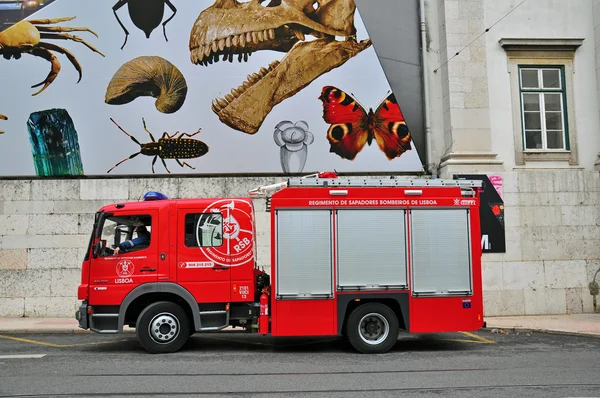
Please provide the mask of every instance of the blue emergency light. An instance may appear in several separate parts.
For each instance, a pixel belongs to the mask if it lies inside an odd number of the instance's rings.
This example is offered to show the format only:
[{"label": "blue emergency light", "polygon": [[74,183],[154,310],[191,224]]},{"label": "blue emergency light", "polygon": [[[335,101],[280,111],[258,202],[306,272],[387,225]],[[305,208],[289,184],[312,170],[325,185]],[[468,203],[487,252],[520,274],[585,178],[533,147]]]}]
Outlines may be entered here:
[{"label": "blue emergency light", "polygon": [[155,192],[151,191],[153,192],[148,192],[144,195],[143,200],[146,201],[166,200],[168,200],[168,197],[165,195],[159,192]]}]

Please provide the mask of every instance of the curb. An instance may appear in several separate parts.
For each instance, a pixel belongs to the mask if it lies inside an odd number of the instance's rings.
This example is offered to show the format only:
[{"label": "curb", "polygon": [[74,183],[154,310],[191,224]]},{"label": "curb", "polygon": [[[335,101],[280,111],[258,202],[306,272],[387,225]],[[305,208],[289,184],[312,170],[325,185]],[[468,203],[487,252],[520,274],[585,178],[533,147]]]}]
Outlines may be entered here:
[{"label": "curb", "polygon": [[515,333],[516,332],[528,332],[533,333],[533,332],[550,334],[567,335],[585,337],[600,338],[600,333],[571,331],[554,329],[544,329],[525,327],[496,327],[488,325],[484,330],[490,331],[494,329],[499,330],[503,330]]}]

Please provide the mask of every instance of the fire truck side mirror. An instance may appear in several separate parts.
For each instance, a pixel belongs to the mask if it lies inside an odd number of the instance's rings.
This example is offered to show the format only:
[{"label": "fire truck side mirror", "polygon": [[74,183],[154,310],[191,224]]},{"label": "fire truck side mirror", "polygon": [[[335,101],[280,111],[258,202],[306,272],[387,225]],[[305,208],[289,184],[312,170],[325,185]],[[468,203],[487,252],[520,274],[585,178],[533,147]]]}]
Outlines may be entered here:
[{"label": "fire truck side mirror", "polygon": [[97,241],[93,248],[93,252],[92,254],[94,259],[97,258],[102,248],[102,243],[101,241]]},{"label": "fire truck side mirror", "polygon": [[121,237],[122,229],[119,227],[118,226],[115,230],[113,245],[114,247],[118,247],[121,242]]}]

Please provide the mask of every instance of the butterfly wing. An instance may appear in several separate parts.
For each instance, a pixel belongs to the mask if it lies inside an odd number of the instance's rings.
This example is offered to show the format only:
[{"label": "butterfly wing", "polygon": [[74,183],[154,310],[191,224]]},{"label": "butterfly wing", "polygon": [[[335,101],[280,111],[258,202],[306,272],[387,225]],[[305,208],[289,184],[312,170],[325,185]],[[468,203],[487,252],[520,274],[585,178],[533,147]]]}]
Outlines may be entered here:
[{"label": "butterfly wing", "polygon": [[405,152],[412,149],[411,142],[411,135],[398,103],[393,93],[383,101],[377,109],[374,116],[374,137],[379,147],[385,154],[389,160],[399,157]]},{"label": "butterfly wing", "polygon": [[356,156],[364,147],[369,137],[368,131],[365,127],[367,124],[367,114],[361,105],[359,105],[353,97],[338,88],[331,86],[325,86],[319,98],[323,103],[323,120],[330,125],[327,132],[327,138],[330,144],[330,152],[336,153],[343,159],[353,160]]}]

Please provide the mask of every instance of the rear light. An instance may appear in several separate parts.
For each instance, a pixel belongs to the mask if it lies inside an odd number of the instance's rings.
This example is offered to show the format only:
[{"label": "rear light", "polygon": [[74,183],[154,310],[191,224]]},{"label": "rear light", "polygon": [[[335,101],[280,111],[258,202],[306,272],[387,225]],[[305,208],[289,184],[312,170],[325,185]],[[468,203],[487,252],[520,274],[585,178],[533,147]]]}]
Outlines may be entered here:
[{"label": "rear light", "polygon": [[93,310],[92,306],[88,306],[87,313],[91,315],[92,313],[93,315]]}]

